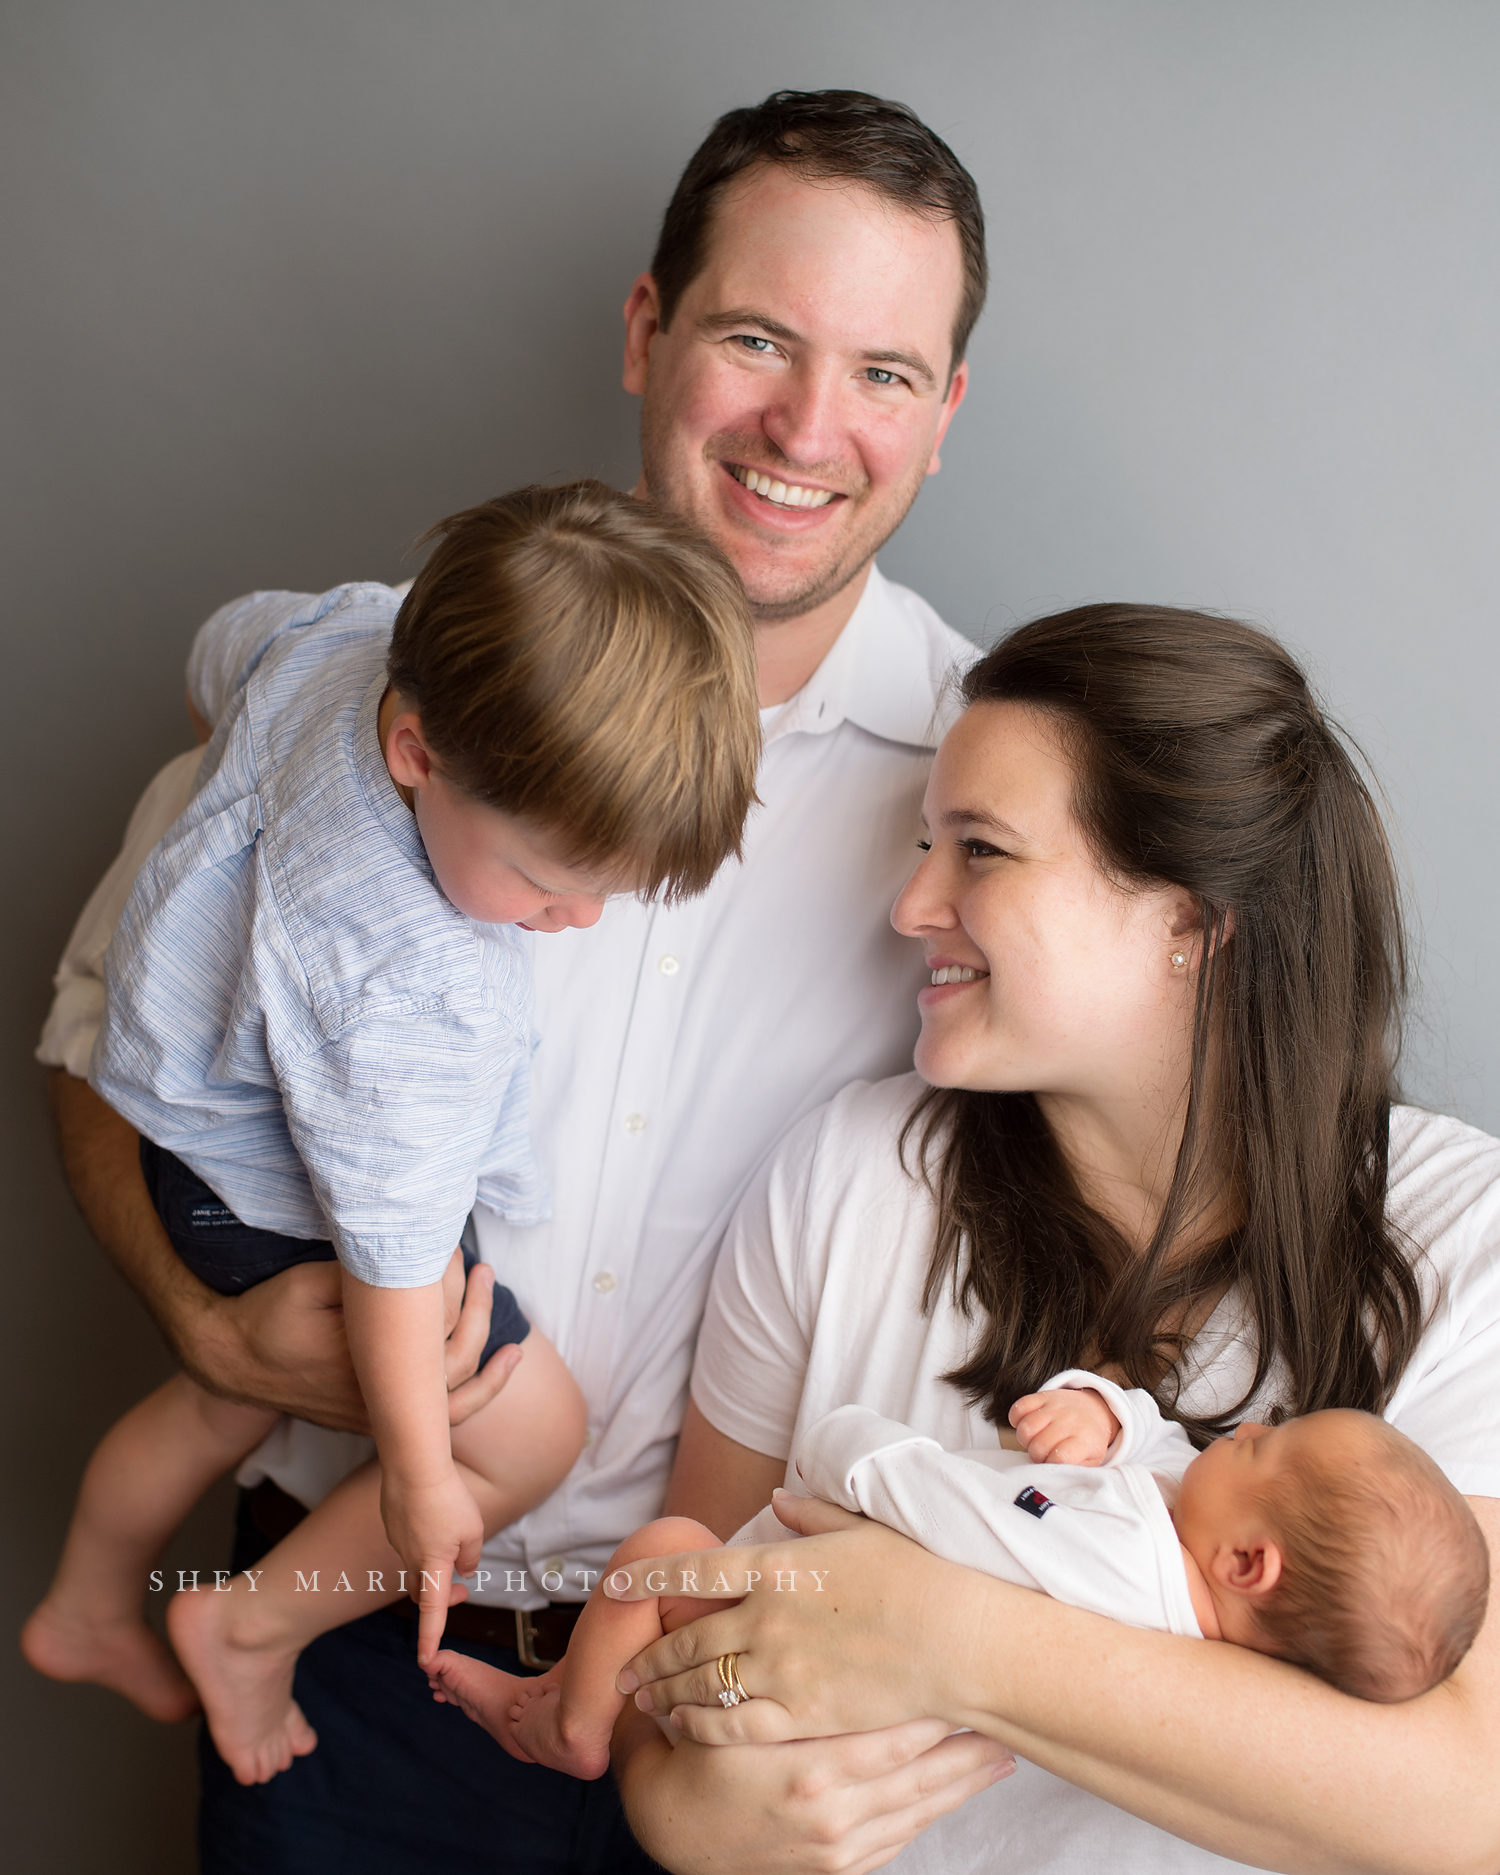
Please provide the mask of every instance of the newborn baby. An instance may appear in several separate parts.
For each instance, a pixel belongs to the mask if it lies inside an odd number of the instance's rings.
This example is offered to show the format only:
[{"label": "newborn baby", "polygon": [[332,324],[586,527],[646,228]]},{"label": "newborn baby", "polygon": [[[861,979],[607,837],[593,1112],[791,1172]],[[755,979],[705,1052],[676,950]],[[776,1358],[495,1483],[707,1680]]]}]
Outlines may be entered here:
[{"label": "newborn baby", "polygon": [[[1025,1453],[994,1449],[947,1453],[933,1440],[860,1406],[843,1407],[813,1424],[797,1442],[795,1468],[809,1491],[908,1535],[935,1554],[1132,1625],[1239,1644],[1303,1665],[1346,1693],[1385,1703],[1410,1699],[1446,1679],[1472,1644],[1484,1618],[1489,1571],[1486,1544],[1468,1505],[1435,1464],[1407,1438],[1373,1414],[1329,1409],[1271,1428],[1247,1422],[1197,1456],[1182,1429],[1162,1418],[1151,1395],[1075,1369],[1015,1403],[1009,1416]],[[439,1654],[430,1680],[436,1697],[458,1704],[515,1756],[587,1778],[602,1775],[622,1698],[614,1688],[621,1667],[660,1634],[730,1603],[679,1596],[618,1603],[597,1592],[578,1624],[565,1661],[538,1680],[513,1677],[463,1655]],[[609,1566],[718,1543],[701,1524],[664,1518],[626,1539]],[[788,1534],[767,1508],[732,1540],[737,1544],[782,1541]]]}]

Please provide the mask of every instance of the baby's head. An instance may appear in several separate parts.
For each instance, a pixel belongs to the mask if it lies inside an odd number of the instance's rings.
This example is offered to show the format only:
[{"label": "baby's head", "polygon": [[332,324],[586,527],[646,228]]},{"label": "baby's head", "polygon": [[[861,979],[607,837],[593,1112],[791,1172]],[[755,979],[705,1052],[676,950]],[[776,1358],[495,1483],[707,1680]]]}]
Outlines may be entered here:
[{"label": "baby's head", "polygon": [[739,577],[717,549],[654,506],[591,481],[553,488],[527,487],[446,519],[430,531],[437,544],[399,611],[391,644],[379,735],[392,778],[413,810],[438,882],[457,908],[486,923],[525,920],[540,930],[594,922],[606,892],[624,890],[674,898],[703,890],[725,859],[738,854],[754,787],[760,740],[752,627]]},{"label": "baby's head", "polygon": [[1246,1424],[1199,1456],[1186,1471],[1174,1517],[1180,1538],[1207,1578],[1226,1638],[1303,1665],[1345,1692],[1385,1703],[1412,1698],[1446,1679],[1466,1653],[1484,1620],[1489,1573],[1487,1545],[1469,1506],[1430,1458],[1406,1437],[1372,1414],[1332,1409],[1269,1428]]}]

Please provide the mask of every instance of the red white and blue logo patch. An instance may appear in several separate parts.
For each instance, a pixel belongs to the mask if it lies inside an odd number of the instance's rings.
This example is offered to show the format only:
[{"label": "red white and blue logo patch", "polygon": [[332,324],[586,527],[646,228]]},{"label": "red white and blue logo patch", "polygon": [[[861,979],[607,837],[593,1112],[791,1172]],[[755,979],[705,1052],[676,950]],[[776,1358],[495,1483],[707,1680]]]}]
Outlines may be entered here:
[{"label": "red white and blue logo patch", "polygon": [[1054,1506],[1053,1502],[1034,1486],[1026,1485],[1014,1500],[1015,1506],[1040,1519]]}]

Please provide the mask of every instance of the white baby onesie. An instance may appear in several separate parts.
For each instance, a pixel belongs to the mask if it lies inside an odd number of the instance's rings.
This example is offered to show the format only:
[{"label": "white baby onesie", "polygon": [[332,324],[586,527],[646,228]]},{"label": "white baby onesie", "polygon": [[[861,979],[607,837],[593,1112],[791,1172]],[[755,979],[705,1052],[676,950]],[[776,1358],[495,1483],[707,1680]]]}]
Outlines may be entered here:
[{"label": "white baby onesie", "polygon": [[[1079,1370],[1068,1370],[1047,1381],[1043,1390],[1085,1386],[1101,1393],[1122,1428],[1100,1467],[1030,1463],[1024,1454],[997,1448],[951,1452],[912,1428],[855,1405],[839,1408],[808,1427],[793,1453],[795,1471],[809,1493],[870,1517],[922,1544],[933,1554],[1134,1626],[1201,1638],[1170,1508],[1194,1449],[1181,1427],[1162,1418],[1151,1395]],[[787,1534],[767,1509],[733,1539],[736,1544],[770,1542]]]}]

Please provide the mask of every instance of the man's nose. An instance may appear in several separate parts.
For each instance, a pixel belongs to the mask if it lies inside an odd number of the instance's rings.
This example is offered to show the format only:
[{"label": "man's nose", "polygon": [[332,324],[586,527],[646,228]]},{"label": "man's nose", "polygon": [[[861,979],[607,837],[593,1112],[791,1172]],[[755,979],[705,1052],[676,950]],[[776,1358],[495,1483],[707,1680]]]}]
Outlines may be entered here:
[{"label": "man's nose", "polygon": [[808,468],[821,463],[838,461],[849,454],[843,431],[839,382],[833,374],[810,366],[796,368],[778,382],[775,395],[762,414],[762,428],[788,463]]}]

